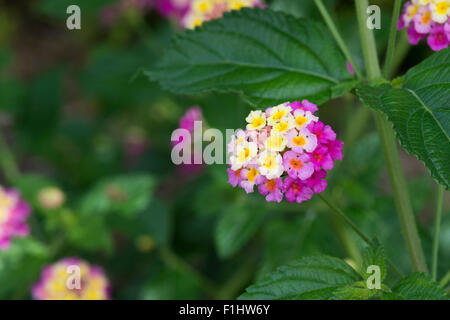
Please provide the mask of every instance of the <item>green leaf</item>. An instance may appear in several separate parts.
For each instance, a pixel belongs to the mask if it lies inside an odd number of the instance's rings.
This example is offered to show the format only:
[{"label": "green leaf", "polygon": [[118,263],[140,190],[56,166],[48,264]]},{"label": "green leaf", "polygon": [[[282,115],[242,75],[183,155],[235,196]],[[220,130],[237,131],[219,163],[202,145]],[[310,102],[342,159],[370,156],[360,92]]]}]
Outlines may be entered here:
[{"label": "green leaf", "polygon": [[364,251],[363,256],[363,260],[362,271],[365,281],[372,275],[366,272],[369,266],[374,265],[380,267],[380,281],[383,281],[386,277],[387,272],[386,271],[386,259],[385,250],[383,246],[375,240],[373,246],[369,247]]},{"label": "green leaf", "polygon": [[450,65],[450,47],[433,55],[408,71],[400,88],[395,88],[388,84],[372,87],[365,85],[357,88],[356,93],[363,102],[369,106],[386,114],[388,118],[393,124],[394,129],[403,148],[408,152],[415,155],[423,162],[430,171],[431,176],[446,188],[450,189]]},{"label": "green leaf", "polygon": [[267,212],[260,208],[256,210],[251,210],[244,206],[234,205],[228,207],[222,214],[221,218],[218,222],[215,234],[215,241],[218,254],[221,258],[225,258],[229,257],[235,253],[247,243],[250,238],[254,235],[265,217]]},{"label": "green leaf", "polygon": [[81,199],[81,212],[88,215],[93,214],[119,213],[125,216],[131,216],[145,209],[153,197],[152,193],[155,184],[155,180],[152,176],[144,174],[133,174],[114,177],[105,179],[98,184]]},{"label": "green leaf", "polygon": [[198,281],[188,273],[176,270],[165,269],[157,275],[150,278],[148,283],[144,284],[143,288],[141,289],[140,298],[146,300],[166,300],[189,299],[199,299],[201,290]]},{"label": "green leaf", "polygon": [[423,273],[413,273],[399,281],[392,289],[394,295],[390,295],[385,299],[394,299],[417,300],[444,300],[448,299],[448,298],[444,290],[442,290],[437,282],[433,282],[429,276]]},{"label": "green leaf", "polygon": [[325,26],[309,19],[298,19],[280,12],[269,10],[243,8],[242,10],[226,13],[223,18],[205,23],[202,27],[177,35],[162,61],[157,67],[146,73],[152,79],[159,82],[164,88],[179,94],[190,94],[214,90],[240,92],[252,103],[261,106],[270,106],[289,101],[307,99],[315,103],[322,103],[352,88],[352,83],[340,84],[344,80],[350,80],[351,76],[346,68],[346,61],[336,46]]},{"label": "green leaf", "polygon": [[291,219],[287,220],[282,215],[278,218],[271,218],[269,222],[264,225],[263,233],[264,239],[263,245],[264,253],[257,276],[258,280],[268,273],[275,270],[279,266],[283,265],[295,259],[305,255],[306,238],[317,216],[313,211],[308,211],[299,216],[294,220]]},{"label": "green leaf", "polygon": [[375,294],[377,293],[377,290],[371,290],[366,288],[358,287],[344,287],[337,289],[333,294],[333,299],[338,300],[367,300]]},{"label": "green leaf", "polygon": [[386,292],[382,294],[380,298],[382,299],[380,300],[404,300],[403,297],[395,293],[391,292]]},{"label": "green leaf", "polygon": [[241,295],[239,299],[305,299],[329,299],[333,297],[334,292],[338,289],[352,284],[361,280],[361,276],[347,264],[343,261],[337,258],[326,256],[317,256],[313,257],[306,257],[279,268],[274,272],[270,273],[259,282],[246,289],[247,292]]},{"label": "green leaf", "polygon": [[69,243],[78,248],[88,251],[96,251],[103,250],[111,254],[113,250],[113,242],[111,234],[102,216],[82,216],[72,228],[68,229],[67,238]]},{"label": "green leaf", "polygon": [[32,204],[33,206],[40,207],[38,199],[39,192],[44,188],[49,187],[53,187],[58,186],[47,177],[33,174],[24,174],[17,178],[14,183],[14,187],[20,190],[22,197]]},{"label": "green leaf", "polygon": [[171,212],[163,202],[154,199],[148,206],[146,209],[140,212],[136,216],[126,217],[119,215],[112,215],[108,216],[108,224],[114,228],[125,232],[133,237],[144,236],[149,236],[154,240],[158,246],[163,245],[168,245],[171,237],[172,225],[172,221]]},{"label": "green leaf", "polygon": [[0,299],[22,299],[30,293],[30,288],[38,279],[44,265],[49,262],[50,256],[47,247],[30,236],[23,238],[15,238],[12,242],[11,247],[7,250],[0,250]]}]

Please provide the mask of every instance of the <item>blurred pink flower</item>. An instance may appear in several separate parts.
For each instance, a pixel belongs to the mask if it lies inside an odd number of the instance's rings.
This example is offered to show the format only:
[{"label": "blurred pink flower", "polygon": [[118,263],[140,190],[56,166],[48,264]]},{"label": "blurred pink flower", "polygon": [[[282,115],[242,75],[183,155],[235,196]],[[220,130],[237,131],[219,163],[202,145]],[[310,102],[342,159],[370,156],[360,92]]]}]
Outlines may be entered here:
[{"label": "blurred pink flower", "polygon": [[123,13],[126,9],[132,8],[136,9],[142,12],[146,12],[152,8],[155,0],[119,0],[112,4],[106,6],[102,9],[100,13],[100,17],[102,24],[108,26],[112,26],[116,21]]},{"label": "blurred pink flower", "polygon": [[30,207],[20,196],[19,192],[11,189],[6,189],[0,186],[0,250],[5,250],[9,248],[11,241],[13,237],[23,237],[28,235],[30,231],[26,221],[31,211]]},{"label": "blurred pink flower", "polygon": [[198,106],[194,106],[194,107],[189,108],[185,114],[181,117],[179,123],[179,127],[188,130],[189,132],[193,132],[194,128],[194,122],[197,121],[202,121],[203,118],[201,110]]},{"label": "blurred pink flower", "polygon": [[[32,295],[34,300],[106,300],[110,298],[110,287],[109,282],[104,273],[103,269],[99,266],[91,265],[79,258],[74,257],[72,258],[66,258],[45,267],[42,272],[41,277],[37,283],[32,287]],[[69,272],[71,266],[78,267],[80,276],[79,283],[79,288],[76,287],[76,283],[70,283],[69,277],[73,277],[74,273]],[[68,285],[73,285],[73,288]]]}]

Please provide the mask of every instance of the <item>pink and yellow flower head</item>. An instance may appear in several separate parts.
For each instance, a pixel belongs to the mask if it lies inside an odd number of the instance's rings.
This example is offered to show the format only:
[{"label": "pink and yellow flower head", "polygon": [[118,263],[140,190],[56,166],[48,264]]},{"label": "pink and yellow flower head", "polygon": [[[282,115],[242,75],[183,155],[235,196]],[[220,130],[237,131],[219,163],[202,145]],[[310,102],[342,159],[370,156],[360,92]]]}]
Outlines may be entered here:
[{"label": "pink and yellow flower head", "polygon": [[163,16],[167,18],[173,18],[177,21],[181,23],[183,17],[187,12],[190,6],[191,0],[155,0],[155,7],[159,13]]},{"label": "pink and yellow flower head", "polygon": [[408,39],[411,44],[415,45],[422,39],[427,38],[427,42],[431,49],[435,51],[441,50],[447,47],[450,41],[450,31],[448,27],[450,14],[450,0],[413,0],[406,3],[398,23],[398,29],[407,28]]},{"label": "pink and yellow flower head", "polygon": [[326,179],[326,171],[333,169],[335,159],[342,160],[343,143],[336,139],[336,135],[330,126],[323,124],[314,113],[318,110],[317,106],[306,100],[300,102],[285,103],[269,108],[264,111],[252,111],[246,119],[246,130],[237,130],[228,145],[228,152],[230,156],[230,166],[228,170],[229,182],[233,187],[237,186],[244,189],[248,193],[253,192],[255,186],[268,202],[281,202],[284,195],[289,202],[302,202],[311,198],[314,193],[320,193],[324,191],[327,185]]},{"label": "pink and yellow flower head", "polygon": [[[35,300],[106,300],[110,298],[110,290],[109,283],[101,267],[91,265],[84,261],[78,258],[66,258],[47,266],[43,269],[40,280],[32,287],[32,295]],[[77,280],[73,277],[77,276],[78,271],[80,278],[77,286]]]},{"label": "pink and yellow flower head", "polygon": [[0,186],[0,250],[5,250],[9,248],[12,238],[17,237],[23,237],[29,234],[29,227],[26,221],[31,211],[30,207],[20,196],[19,191],[4,188]]},{"label": "pink and yellow flower head", "polygon": [[183,18],[182,24],[185,28],[192,29],[198,26],[200,26],[206,21],[213,19],[217,19],[222,17],[223,13],[234,10],[239,10],[244,7],[252,7],[257,6],[262,7],[263,5],[260,0],[192,0],[186,14]]}]

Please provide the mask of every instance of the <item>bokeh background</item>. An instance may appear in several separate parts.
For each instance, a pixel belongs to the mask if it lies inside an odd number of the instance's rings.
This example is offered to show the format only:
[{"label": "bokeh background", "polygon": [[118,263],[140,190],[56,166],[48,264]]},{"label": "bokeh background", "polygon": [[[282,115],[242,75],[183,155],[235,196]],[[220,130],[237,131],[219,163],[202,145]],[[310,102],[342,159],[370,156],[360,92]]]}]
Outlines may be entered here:
[{"label": "bokeh background", "polygon": [[[343,258],[358,268],[364,244],[316,198],[302,204],[267,203],[260,194],[246,195],[242,189],[234,189],[227,182],[226,165],[215,165],[192,168],[182,168],[172,165],[170,136],[189,106],[199,106],[209,127],[221,129],[243,127],[250,108],[239,95],[219,93],[185,96],[170,94],[148,80],[141,71],[152,67],[164,53],[172,36],[183,29],[172,19],[165,17],[152,6],[139,6],[138,1],[114,0],[1,0],[0,5],[0,128],[3,138],[0,154],[2,159],[1,185],[18,189],[34,210],[28,220],[32,231],[29,237],[14,239],[10,250],[0,251],[0,299],[30,299],[32,285],[39,279],[44,266],[65,257],[76,257],[103,267],[110,281],[112,299],[235,299],[250,284],[277,267],[299,257],[318,254],[326,254]],[[340,140],[344,140],[344,160],[332,171],[326,192],[367,234],[375,236],[385,245],[388,257],[405,273],[412,271],[398,221],[378,139],[371,116],[352,95],[348,94],[319,107],[321,120],[333,126]],[[430,261],[437,185],[429,176],[423,164],[414,157],[402,152],[402,159],[426,257]],[[327,4],[361,68],[363,64],[352,1],[326,0]],[[400,75],[432,53],[425,43],[411,48],[402,31],[394,63],[395,75]],[[446,194],[440,241],[438,280],[450,269],[450,225],[449,200]],[[321,18],[312,1],[274,0],[265,2],[270,8],[285,11],[298,17]],[[393,1],[372,1],[381,7],[382,29],[375,32],[381,57],[385,49]],[[51,209],[40,200],[39,193],[48,186],[60,188],[65,194],[64,204]],[[70,31],[66,27],[66,8],[71,4],[79,4],[82,12],[82,29]],[[13,165],[6,159],[5,145],[12,153]]]}]

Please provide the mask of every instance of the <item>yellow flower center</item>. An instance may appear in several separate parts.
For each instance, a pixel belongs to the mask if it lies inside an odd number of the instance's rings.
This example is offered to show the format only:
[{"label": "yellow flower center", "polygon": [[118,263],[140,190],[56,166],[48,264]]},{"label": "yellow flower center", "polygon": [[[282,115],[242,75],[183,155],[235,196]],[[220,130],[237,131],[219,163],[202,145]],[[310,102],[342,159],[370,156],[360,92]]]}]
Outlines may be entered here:
[{"label": "yellow flower center", "polygon": [[430,22],[431,18],[431,14],[428,10],[422,17],[421,19],[422,23],[427,24]]},{"label": "yellow flower center", "polygon": [[250,149],[247,147],[240,151],[238,158],[239,157],[239,162],[244,162],[250,155]]},{"label": "yellow flower center", "polygon": [[439,15],[443,15],[443,14],[447,13],[448,9],[448,3],[445,1],[443,1],[439,3],[436,6],[437,12]]},{"label": "yellow flower center", "polygon": [[282,110],[275,112],[275,113],[272,118],[273,118],[274,121],[277,121],[281,119],[285,116],[285,111],[283,110]]},{"label": "yellow flower center", "polygon": [[277,125],[276,125],[275,129],[280,132],[283,132],[287,130],[289,126],[287,122],[281,122]]},{"label": "yellow flower center", "polygon": [[302,136],[297,136],[299,137],[294,137],[292,140],[293,144],[297,146],[301,146],[305,145],[306,141],[304,137]]},{"label": "yellow flower center", "polygon": [[267,146],[269,150],[274,149],[272,148],[276,149],[280,148],[283,142],[283,138],[281,136],[277,135],[273,135],[269,137],[268,144]]},{"label": "yellow flower center", "polygon": [[410,12],[410,18],[414,18],[413,17],[417,11],[419,7],[418,5],[414,5]]},{"label": "yellow flower center", "polygon": [[203,23],[203,22],[200,18],[196,18],[193,22],[193,26],[196,27],[200,27]]},{"label": "yellow flower center", "polygon": [[301,116],[297,116],[299,117],[296,117],[295,121],[298,126],[301,127],[307,122],[307,121],[306,117]]},{"label": "yellow flower center", "polygon": [[235,2],[232,6],[232,10],[240,10],[243,6],[244,8],[244,4],[242,2],[238,1],[239,2]]},{"label": "yellow flower center", "polygon": [[259,174],[257,170],[254,168],[253,168],[247,173],[247,177],[248,181],[253,182]]},{"label": "yellow flower center", "polygon": [[204,2],[199,3],[198,8],[199,11],[204,13],[209,11],[211,7],[210,3],[207,1],[202,1]]},{"label": "yellow flower center", "polygon": [[259,118],[254,118],[252,123],[252,127],[255,128],[257,128],[264,124],[264,120],[262,118],[258,117]]},{"label": "yellow flower center", "polygon": [[276,163],[275,158],[273,156],[269,156],[265,158],[264,166],[268,169],[273,169],[271,168],[275,167]]}]

